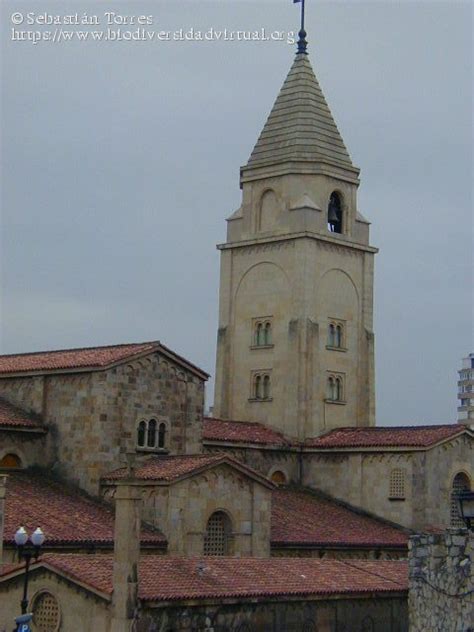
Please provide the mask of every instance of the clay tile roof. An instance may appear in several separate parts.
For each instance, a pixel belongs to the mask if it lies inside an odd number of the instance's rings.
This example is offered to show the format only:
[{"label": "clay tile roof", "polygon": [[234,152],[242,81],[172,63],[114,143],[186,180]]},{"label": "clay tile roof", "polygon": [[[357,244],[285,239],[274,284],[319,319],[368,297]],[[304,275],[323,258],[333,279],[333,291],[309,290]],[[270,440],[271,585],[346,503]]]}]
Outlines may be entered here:
[{"label": "clay tile roof", "polygon": [[85,348],[7,355],[0,355],[0,374],[40,371],[45,371],[84,368],[98,369],[103,368],[134,356],[154,350],[157,346],[158,342],[146,342],[148,343],[130,344]]},{"label": "clay tile roof", "polygon": [[[83,493],[60,484],[41,474],[25,472],[16,472],[8,475],[6,491],[4,536],[6,543],[13,544],[13,537],[20,523],[30,532],[40,525],[46,536],[46,546],[67,545],[84,545],[91,544],[113,546],[114,524],[114,516],[113,509],[106,505],[90,498]],[[164,535],[150,527],[145,527],[142,533],[142,544],[165,545],[166,541]]]},{"label": "clay tile roof", "polygon": [[385,547],[408,548],[408,535],[402,530],[377,519],[357,512],[341,504],[308,491],[285,489],[278,489],[273,492],[272,499],[271,540],[273,546],[316,546]]},{"label": "clay tile roof", "polygon": [[342,428],[336,429],[318,438],[306,439],[305,446],[321,449],[387,447],[408,447],[427,448],[439,442],[462,433],[466,430],[465,426],[458,424],[448,425],[412,426],[357,428]]},{"label": "clay tile roof", "polygon": [[[251,468],[228,455],[216,453],[216,454],[178,455],[153,457],[148,460],[142,465],[136,468],[134,472],[134,478],[141,480],[155,481],[160,482],[172,482],[182,477],[221,463],[228,463],[242,470],[252,476],[259,479],[263,483],[273,488],[275,486],[263,476]],[[110,481],[119,480],[127,477],[127,468],[120,468],[104,476],[104,481]]]},{"label": "clay tile roof", "polygon": [[16,406],[11,404],[2,398],[0,398],[0,428],[10,428],[32,430],[45,430],[40,418],[38,416],[31,414]]},{"label": "clay tile roof", "polygon": [[229,421],[212,418],[205,418],[203,425],[203,440],[237,443],[284,446],[289,446],[293,444],[291,440],[279,432],[259,423],[253,422]]},{"label": "clay tile roof", "polygon": [[[408,567],[405,561],[358,561],[324,560],[309,558],[246,558],[206,557],[202,559],[147,555],[141,558],[139,569],[139,598],[144,601],[165,601],[236,598],[249,598],[285,596],[334,595],[344,594],[359,595],[366,593],[405,593],[408,588]],[[38,564],[44,564],[109,595],[112,591],[112,555],[49,555],[42,557]],[[11,567],[5,567],[3,574],[12,571]]]}]

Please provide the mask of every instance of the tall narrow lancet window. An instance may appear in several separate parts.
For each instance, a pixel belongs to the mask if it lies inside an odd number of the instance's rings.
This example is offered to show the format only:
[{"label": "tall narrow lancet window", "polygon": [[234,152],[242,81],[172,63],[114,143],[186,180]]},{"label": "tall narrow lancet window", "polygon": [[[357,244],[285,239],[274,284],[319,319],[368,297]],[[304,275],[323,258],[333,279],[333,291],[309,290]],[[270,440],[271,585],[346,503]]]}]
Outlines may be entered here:
[{"label": "tall narrow lancet window", "polygon": [[162,422],[162,423],[159,424],[158,433],[158,447],[161,448],[165,448],[166,442],[166,424]]},{"label": "tall narrow lancet window", "polygon": [[137,445],[140,447],[145,447],[146,437],[146,423],[145,421],[141,421],[138,426],[137,431]]},{"label": "tall narrow lancet window", "polygon": [[268,322],[265,324],[264,331],[264,344],[267,345],[271,345],[272,343],[272,337],[271,324],[272,323]]},{"label": "tall narrow lancet window", "polygon": [[255,377],[254,386],[254,395],[255,399],[262,399],[262,378],[259,374]]},{"label": "tall narrow lancet window", "polygon": [[327,399],[333,401],[336,399],[336,386],[335,381],[333,377],[329,377],[328,379],[327,386]]},{"label": "tall narrow lancet window", "polygon": [[332,322],[329,326],[328,333],[328,345],[332,347],[336,347],[336,328]]},{"label": "tall narrow lancet window", "polygon": [[341,198],[337,192],[333,192],[330,197],[328,208],[328,228],[330,232],[339,233],[343,233],[343,214]]},{"label": "tall narrow lancet window", "polygon": [[335,401],[343,401],[343,385],[341,377],[337,377],[335,381]]},{"label": "tall narrow lancet window", "polygon": [[263,399],[269,399],[271,395],[270,384],[270,376],[266,374],[263,378]]},{"label": "tall narrow lancet window", "polygon": [[469,491],[471,487],[469,478],[465,473],[459,472],[454,478],[452,483],[450,503],[450,526],[454,528],[464,528],[464,521],[459,512],[457,497],[460,492]]},{"label": "tall narrow lancet window", "polygon": [[148,424],[147,443],[147,447],[151,448],[156,446],[157,423],[155,419],[151,419]]},{"label": "tall narrow lancet window", "polygon": [[256,346],[260,346],[264,344],[264,340],[263,339],[264,335],[264,331],[263,324],[262,323],[258,323],[256,324],[255,333],[255,344]]},{"label": "tall narrow lancet window", "polygon": [[337,325],[336,327],[335,334],[335,347],[339,348],[343,347],[343,330],[341,325]]}]

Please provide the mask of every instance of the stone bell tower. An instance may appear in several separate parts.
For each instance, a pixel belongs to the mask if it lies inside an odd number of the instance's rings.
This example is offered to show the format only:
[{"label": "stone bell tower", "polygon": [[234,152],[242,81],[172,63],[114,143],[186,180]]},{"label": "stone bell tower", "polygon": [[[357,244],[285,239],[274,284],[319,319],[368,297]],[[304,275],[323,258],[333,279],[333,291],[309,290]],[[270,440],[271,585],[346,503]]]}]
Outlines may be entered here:
[{"label": "stone bell tower", "polygon": [[300,42],[296,57],[247,164],[241,170],[242,205],[228,220],[227,243],[218,246],[221,252],[220,302],[214,415],[226,419],[261,422],[301,439],[319,435],[335,427],[375,425],[373,303],[373,273],[375,248],[369,246],[369,223],[357,210],[358,169],[353,165],[311,66],[304,39]]}]

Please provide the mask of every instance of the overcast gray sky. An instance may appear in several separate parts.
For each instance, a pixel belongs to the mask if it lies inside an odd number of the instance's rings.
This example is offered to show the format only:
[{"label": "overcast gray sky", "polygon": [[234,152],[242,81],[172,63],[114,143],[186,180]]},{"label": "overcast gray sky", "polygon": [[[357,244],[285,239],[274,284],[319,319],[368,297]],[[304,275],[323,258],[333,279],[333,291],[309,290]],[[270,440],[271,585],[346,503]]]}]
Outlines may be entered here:
[{"label": "overcast gray sky", "polygon": [[[290,31],[298,27],[298,7],[289,0],[161,2],[42,2],[2,2],[2,274],[1,351],[5,353],[158,339],[214,374],[219,265],[215,244],[225,240],[225,219],[240,205],[239,166],[245,164],[293,59],[294,47],[283,41],[255,42],[189,41],[72,41],[12,41],[12,27],[17,31],[106,30],[105,11],[130,16],[153,15],[148,31],[191,29]],[[307,0],[307,25],[311,61],[354,162],[362,169],[358,209],[372,221],[372,243],[381,249],[376,261],[376,380],[379,424],[443,423],[456,421],[456,380],[461,358],[473,350],[472,239],[472,6],[470,2],[323,2]],[[27,14],[77,14],[98,15],[100,26],[27,25]],[[12,13],[21,13],[23,24],[13,25]],[[123,31],[136,31],[137,26],[121,25]]]}]

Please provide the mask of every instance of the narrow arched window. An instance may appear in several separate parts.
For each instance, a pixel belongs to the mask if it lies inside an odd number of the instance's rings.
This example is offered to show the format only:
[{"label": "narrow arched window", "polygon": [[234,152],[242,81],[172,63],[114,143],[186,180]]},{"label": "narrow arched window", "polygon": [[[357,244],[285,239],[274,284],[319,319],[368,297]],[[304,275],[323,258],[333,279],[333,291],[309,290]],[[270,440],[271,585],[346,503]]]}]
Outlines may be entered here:
[{"label": "narrow arched window", "polygon": [[158,447],[161,448],[165,448],[166,442],[166,424],[162,422],[162,423],[159,424],[158,433]]},{"label": "narrow arched window", "polygon": [[156,445],[157,423],[155,419],[151,419],[148,424],[147,441],[147,447],[151,448],[156,447]]},{"label": "narrow arched window", "polygon": [[254,396],[257,400],[262,398],[262,377],[258,374],[255,378],[254,387]]},{"label": "narrow arched window", "polygon": [[471,487],[469,478],[465,473],[461,472],[454,477],[452,485],[450,503],[450,526],[456,528],[463,528],[465,524],[459,512],[458,502],[457,497],[460,492],[469,491]]},{"label": "narrow arched window", "polygon": [[204,555],[209,556],[222,556],[229,555],[230,551],[230,540],[232,528],[230,518],[222,511],[217,511],[211,515],[207,523],[204,539]]},{"label": "narrow arched window", "polygon": [[342,325],[337,325],[335,331],[335,347],[340,348],[343,346],[343,330]]},{"label": "narrow arched window", "polygon": [[271,324],[272,323],[268,322],[265,324],[264,331],[264,345],[268,345],[272,344],[272,337]]},{"label": "narrow arched window", "polygon": [[327,383],[327,398],[330,400],[334,401],[336,398],[336,390],[335,381],[333,377],[329,377]]},{"label": "narrow arched window", "polygon": [[266,374],[263,378],[263,399],[269,399],[271,394],[271,387],[270,376]]},{"label": "narrow arched window", "polygon": [[343,217],[342,204],[340,196],[337,192],[333,192],[330,197],[328,208],[328,228],[330,232],[337,233],[343,233]]},{"label": "narrow arched window", "polygon": [[343,401],[343,386],[342,379],[343,378],[337,377],[335,381],[335,401]]},{"label": "narrow arched window", "polygon": [[336,346],[336,330],[335,325],[331,323],[329,326],[328,331],[328,345],[333,347]]},{"label": "narrow arched window", "polygon": [[262,323],[257,323],[255,331],[255,345],[258,346],[264,344],[263,339],[264,338],[263,325]]},{"label": "narrow arched window", "polygon": [[146,423],[145,421],[141,421],[138,426],[137,431],[137,445],[140,447],[145,447],[146,427]]},{"label": "narrow arched window", "polygon": [[391,471],[390,475],[389,492],[389,499],[405,499],[405,475],[403,469],[396,468]]}]

